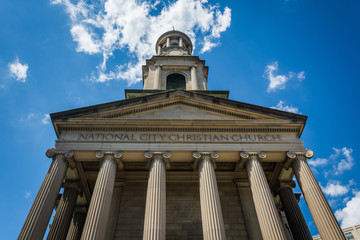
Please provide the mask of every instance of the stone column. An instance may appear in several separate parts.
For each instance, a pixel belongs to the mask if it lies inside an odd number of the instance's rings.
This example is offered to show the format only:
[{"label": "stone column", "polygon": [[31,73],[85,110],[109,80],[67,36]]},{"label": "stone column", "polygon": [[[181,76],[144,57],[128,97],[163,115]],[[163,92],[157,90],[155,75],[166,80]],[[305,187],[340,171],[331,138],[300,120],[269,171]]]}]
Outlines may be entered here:
[{"label": "stone column", "polygon": [[286,217],[290,226],[291,232],[295,240],[303,240],[312,239],[312,237],[305,220],[292,190],[295,186],[295,182],[291,180],[292,181],[281,181],[280,184],[279,194]]},{"label": "stone column", "polygon": [[320,235],[322,239],[331,240],[331,239],[335,240],[346,239],[323,193],[305,158],[309,158],[313,157],[313,152],[309,150],[305,150],[307,151],[291,152],[287,153],[288,158],[292,160],[291,166],[298,182],[314,221]]},{"label": "stone column", "polygon": [[192,90],[196,90],[200,89],[198,87],[197,75],[196,71],[197,67],[196,65],[192,66],[191,67],[191,78],[192,86]]},{"label": "stone column", "polygon": [[90,203],[81,239],[86,240],[101,240],[105,238],[106,231],[109,215],[115,180],[117,167],[122,168],[123,165],[120,159],[123,153],[119,152],[106,152],[98,151],[96,154],[97,157],[102,159],[102,161]]},{"label": "stone column", "polygon": [[166,40],[166,47],[170,47],[170,39],[169,36]]},{"label": "stone column", "polygon": [[151,159],[149,173],[147,192],[145,214],[144,223],[143,240],[166,240],[166,168],[169,168],[169,163],[167,159],[171,156],[169,152],[146,152],[145,155],[146,158]]},{"label": "stone column", "polygon": [[79,191],[79,187],[77,182],[67,182],[64,187],[64,191],[60,200],[58,207],[56,209],[56,213],[46,240],[65,240],[68,231],[75,206]]},{"label": "stone column", "polygon": [[46,153],[47,156],[53,158],[53,161],[48,171],[37,195],[32,206],[21,231],[18,238],[19,240],[23,239],[30,240],[34,239],[35,240],[42,239],[44,235],[50,219],[55,203],[68,167],[68,163],[66,159],[74,156],[72,151],[67,152],[63,151],[55,151],[55,149],[49,149]]},{"label": "stone column", "polygon": [[193,155],[196,165],[198,162],[199,176],[200,198],[201,211],[203,234],[204,240],[226,240],[225,230],[222,213],[220,200],[218,190],[215,172],[214,167],[214,160],[219,156],[217,152],[194,152]]},{"label": "stone column", "polygon": [[67,235],[66,240],[80,240],[86,217],[86,211],[84,208],[81,208],[74,211],[76,212],[73,215]]},{"label": "stone column", "polygon": [[180,36],[179,41],[179,47],[183,47],[183,40]]},{"label": "stone column", "polygon": [[239,164],[242,166],[246,166],[248,176],[251,190],[258,219],[262,235],[264,240],[271,240],[275,239],[280,240],[286,240],[286,235],[281,221],[270,189],[264,172],[261,165],[259,158],[265,158],[267,154],[260,152],[241,152],[240,154],[242,163]]},{"label": "stone column", "polygon": [[161,89],[161,66],[159,65],[154,66],[156,67],[155,74],[154,85],[154,89],[159,90]]}]

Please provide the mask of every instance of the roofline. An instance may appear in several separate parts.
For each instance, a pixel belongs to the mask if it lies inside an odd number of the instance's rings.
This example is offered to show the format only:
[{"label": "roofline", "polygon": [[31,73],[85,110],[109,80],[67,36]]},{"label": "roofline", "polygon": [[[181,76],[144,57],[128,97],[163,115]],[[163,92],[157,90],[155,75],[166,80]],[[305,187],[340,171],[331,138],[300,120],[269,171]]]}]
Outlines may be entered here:
[{"label": "roofline", "polygon": [[105,103],[79,108],[58,112],[52,113],[50,115],[52,121],[57,120],[63,119],[64,120],[70,117],[81,116],[79,115],[94,113],[99,112],[102,110],[108,110],[115,109],[122,106],[127,105],[138,104],[143,103],[156,98],[161,95],[168,95],[168,97],[178,92],[182,92],[190,96],[195,95],[199,95],[203,98],[208,99],[212,99],[214,103],[220,104],[221,102],[230,104],[230,106],[246,110],[259,110],[265,113],[272,115],[276,112],[276,116],[286,117],[287,118],[306,121],[308,116],[299,114],[288,112],[280,110],[242,102],[229,99],[218,98],[213,96],[209,96],[205,94],[200,92],[178,89],[175,90],[165,90],[161,92],[136,98],[126,99]]}]

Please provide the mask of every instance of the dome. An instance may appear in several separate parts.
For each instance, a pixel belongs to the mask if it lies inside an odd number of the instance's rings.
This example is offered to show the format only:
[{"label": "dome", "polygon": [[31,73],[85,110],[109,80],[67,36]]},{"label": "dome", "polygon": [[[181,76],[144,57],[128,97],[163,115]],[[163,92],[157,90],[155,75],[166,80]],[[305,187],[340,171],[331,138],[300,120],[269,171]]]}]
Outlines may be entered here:
[{"label": "dome", "polygon": [[173,30],[174,31],[169,31],[161,35],[157,40],[155,48],[157,55],[169,55],[178,56],[191,55],[193,49],[191,40],[190,39],[187,35],[182,32]]}]

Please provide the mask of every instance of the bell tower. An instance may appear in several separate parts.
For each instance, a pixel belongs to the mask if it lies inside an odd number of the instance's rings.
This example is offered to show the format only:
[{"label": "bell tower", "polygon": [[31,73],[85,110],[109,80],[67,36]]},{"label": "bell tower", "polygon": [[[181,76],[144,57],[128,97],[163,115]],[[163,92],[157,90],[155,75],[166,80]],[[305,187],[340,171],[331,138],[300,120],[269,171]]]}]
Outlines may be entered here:
[{"label": "bell tower", "polygon": [[157,55],[146,61],[146,65],[142,67],[143,79],[143,90],[170,90],[174,89],[193,90],[207,90],[207,84],[208,68],[205,64],[205,60],[200,60],[198,56],[192,56],[193,46],[189,37],[182,32],[173,30],[165,33],[160,36],[156,43],[155,49]]}]

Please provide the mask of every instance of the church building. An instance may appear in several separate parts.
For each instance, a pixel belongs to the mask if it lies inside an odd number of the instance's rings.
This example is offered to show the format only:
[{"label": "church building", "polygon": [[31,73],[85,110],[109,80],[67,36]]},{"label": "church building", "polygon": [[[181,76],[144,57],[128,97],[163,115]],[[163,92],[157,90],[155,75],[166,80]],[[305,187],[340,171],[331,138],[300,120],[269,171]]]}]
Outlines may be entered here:
[{"label": "church building", "polygon": [[[208,90],[208,66],[197,56],[192,56],[193,46],[189,36],[179,31],[169,31],[160,36],[155,47],[157,53],[142,66],[143,90],[125,90],[126,99],[107,103],[54,113],[50,115],[57,138],[54,147],[45,152],[52,162],[19,235],[20,240],[42,240],[48,227],[47,239],[55,240],[113,240],[143,239],[148,240],[247,240],[284,240],[313,239],[298,204],[300,194],[293,194],[295,176],[322,240],[346,239],[328,203],[307,162],[313,155],[313,151],[305,149],[300,138],[306,124],[307,116],[301,115],[228,99],[229,91]],[[54,208],[55,214],[49,225]]]}]

